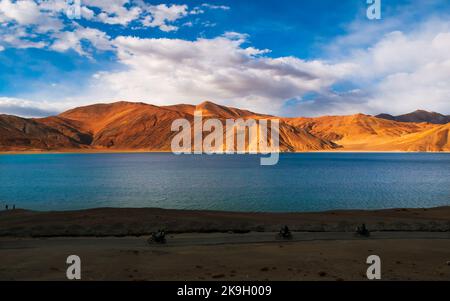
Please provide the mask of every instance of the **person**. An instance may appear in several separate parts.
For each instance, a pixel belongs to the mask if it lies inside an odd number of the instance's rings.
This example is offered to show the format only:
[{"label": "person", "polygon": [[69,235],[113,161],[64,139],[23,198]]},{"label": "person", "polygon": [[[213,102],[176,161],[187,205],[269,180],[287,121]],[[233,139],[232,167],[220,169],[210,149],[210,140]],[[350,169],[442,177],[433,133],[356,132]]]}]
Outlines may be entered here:
[{"label": "person", "polygon": [[292,238],[292,234],[287,225],[283,226],[285,227],[282,227],[279,233],[279,235],[283,238],[288,239]]},{"label": "person", "polygon": [[13,208],[11,209],[15,210],[16,206],[15,208],[15,204],[13,204]]},{"label": "person", "polygon": [[367,237],[370,236],[370,232],[367,228],[365,224],[362,224],[361,228],[359,225],[357,228],[357,234],[363,236]]},{"label": "person", "polygon": [[165,230],[159,229],[157,232],[153,233],[152,234],[148,241],[150,243],[156,243],[165,244],[166,242],[166,237],[165,239],[166,234]]},{"label": "person", "polygon": [[5,205],[5,210],[8,210],[8,204]]}]

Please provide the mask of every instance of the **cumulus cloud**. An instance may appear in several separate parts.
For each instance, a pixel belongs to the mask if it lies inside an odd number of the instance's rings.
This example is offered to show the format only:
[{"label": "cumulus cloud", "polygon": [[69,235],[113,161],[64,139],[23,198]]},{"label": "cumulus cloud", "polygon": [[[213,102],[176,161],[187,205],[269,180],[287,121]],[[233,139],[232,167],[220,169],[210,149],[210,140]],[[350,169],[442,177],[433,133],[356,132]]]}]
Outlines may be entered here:
[{"label": "cumulus cloud", "polygon": [[166,32],[178,30],[178,27],[173,25],[169,25],[170,23],[182,18],[189,14],[187,5],[173,5],[159,4],[161,5],[151,6],[146,9],[151,13],[143,20],[143,25],[151,27],[159,27],[159,29]]},{"label": "cumulus cloud", "polygon": [[63,23],[57,18],[55,14],[60,6],[56,5],[52,6],[47,2],[43,2],[38,4],[32,0],[21,0],[14,2],[7,0],[0,0],[0,23],[5,26],[1,26],[3,31],[9,29],[4,25],[13,24],[12,29],[24,29],[30,26],[36,34],[40,34],[44,33],[57,31],[63,28]]},{"label": "cumulus cloud", "polygon": [[263,55],[268,51],[243,46],[247,36],[235,33],[229,33],[213,39],[199,39],[195,41],[188,41],[177,39],[144,39],[136,37],[118,37],[113,42],[118,52],[118,60],[126,66],[125,70],[114,72],[104,72],[96,74],[92,90],[109,90],[102,98],[131,99],[151,102],[158,104],[165,104],[169,101],[176,102],[196,103],[201,100],[210,99],[229,105],[236,105],[258,110],[279,109],[284,100],[296,97],[308,91],[321,91],[341,77],[349,74],[353,68],[351,64],[338,64],[332,65],[319,61],[306,61],[293,57],[270,58]]},{"label": "cumulus cloud", "polygon": [[[83,44],[83,39],[88,41],[96,48],[100,50],[110,50],[105,46],[107,34],[100,34],[98,30],[82,27],[77,19],[71,19],[66,16],[68,8],[66,0],[20,0],[16,1],[6,0],[0,0],[0,37],[1,35],[0,45],[3,49],[7,47],[22,48],[42,48],[47,47],[53,50],[60,51],[74,50],[81,55],[92,56]],[[175,4],[171,5],[162,4],[154,5],[138,0],[134,1],[126,0],[82,0],[80,9],[81,18],[109,25],[128,26],[134,22],[136,28],[144,26],[158,29],[165,32],[176,31],[181,26],[192,24],[187,21],[176,26],[176,22],[194,12],[189,10],[188,6]],[[196,14],[202,13],[197,10]]]},{"label": "cumulus cloud", "polygon": [[[130,4],[130,0],[82,0],[83,7],[90,7],[99,9],[101,11],[96,16],[97,20],[107,24],[115,24],[126,25],[132,21],[138,19],[143,10],[137,6],[127,6],[125,5]],[[94,17],[92,13],[88,11],[88,15],[91,19]]]},{"label": "cumulus cloud", "polygon": [[[385,34],[368,48],[354,48],[347,57],[340,58],[339,63],[344,61],[356,66],[351,76],[341,78],[364,92],[358,95],[357,101],[346,93],[330,92],[331,97],[324,95],[316,103],[318,107],[332,107],[336,113],[346,113],[358,111],[376,114],[382,112],[400,114],[418,109],[424,109],[446,113],[450,113],[450,86],[448,81],[450,74],[450,22],[439,19],[433,19],[425,22],[410,32],[394,31]],[[314,103],[306,102],[296,109],[309,111]]]},{"label": "cumulus cloud", "polygon": [[13,2],[9,0],[2,0],[0,3],[0,13],[2,20],[13,20],[20,24],[25,25],[38,23],[40,11],[38,5],[34,1],[30,0],[20,0],[16,2]]},{"label": "cumulus cloud", "polygon": [[90,18],[101,22],[114,25],[117,24],[125,26],[134,21],[140,23],[144,26],[154,28],[158,28],[162,31],[168,32],[177,30],[180,26],[174,25],[174,22],[187,16],[191,13],[199,14],[204,12],[191,10],[190,12],[188,5],[182,4],[173,4],[169,5],[165,4],[159,4],[155,5],[149,4],[143,1],[136,1],[132,2],[128,0],[85,0],[83,3],[83,8],[96,8],[101,10],[96,16],[92,10],[89,14]]},{"label": "cumulus cloud", "polygon": [[72,49],[81,55],[91,56],[86,51],[84,46],[83,48],[82,42],[85,41],[89,42],[95,49],[105,51],[113,49],[110,41],[110,37],[105,33],[99,30],[91,28],[78,27],[73,31],[68,31],[60,32],[54,35],[55,41],[51,44],[50,48],[53,50],[63,52]]},{"label": "cumulus cloud", "polygon": [[[192,42],[174,39],[143,39],[135,37],[119,37],[112,41],[118,52],[118,59],[127,69],[117,72],[106,72],[99,74],[93,83],[94,87],[113,87],[105,97],[129,98],[161,104],[180,102],[196,103],[202,100],[211,99],[227,105],[234,105],[271,113],[281,112],[292,115],[348,114],[362,112],[372,114],[384,112],[399,114],[419,109],[450,113],[450,87],[448,80],[450,76],[450,22],[439,19],[431,19],[409,32],[393,31],[383,34],[368,48],[354,47],[346,50],[349,54],[340,56],[335,60],[304,60],[294,57],[267,57],[269,50],[244,47],[249,37],[244,34],[230,32],[213,39],[201,39]],[[293,101],[294,106],[285,106]]]},{"label": "cumulus cloud", "polygon": [[44,48],[46,45],[46,43],[42,41],[34,41],[29,38],[29,34],[24,28],[20,27],[14,27],[6,30],[0,27],[0,34],[2,38],[1,41],[4,44],[0,45],[4,50],[5,46],[4,45],[11,45],[16,48],[20,49],[29,48]]}]

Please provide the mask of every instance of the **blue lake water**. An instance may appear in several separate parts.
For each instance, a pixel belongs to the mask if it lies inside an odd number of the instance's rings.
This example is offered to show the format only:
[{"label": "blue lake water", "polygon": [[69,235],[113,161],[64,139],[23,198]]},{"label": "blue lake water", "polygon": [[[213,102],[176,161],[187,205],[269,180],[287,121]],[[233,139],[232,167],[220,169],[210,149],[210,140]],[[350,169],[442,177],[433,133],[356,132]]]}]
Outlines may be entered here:
[{"label": "blue lake water", "polygon": [[100,207],[159,207],[163,208],[282,212],[295,211],[319,211],[335,209],[373,209],[407,207],[430,207],[450,205],[450,154],[440,154],[329,153],[281,154],[278,166],[259,166],[260,156],[250,155],[195,156],[187,155],[177,156],[165,153],[124,154],[48,154],[26,155],[0,155],[0,205],[13,204],[17,207],[38,210],[67,210]]}]

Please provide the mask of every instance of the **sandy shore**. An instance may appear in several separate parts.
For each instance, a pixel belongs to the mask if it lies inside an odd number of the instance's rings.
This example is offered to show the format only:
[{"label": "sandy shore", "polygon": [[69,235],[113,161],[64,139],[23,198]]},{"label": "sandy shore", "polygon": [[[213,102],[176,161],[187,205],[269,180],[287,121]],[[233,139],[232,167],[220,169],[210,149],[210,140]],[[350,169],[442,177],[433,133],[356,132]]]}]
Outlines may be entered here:
[{"label": "sandy shore", "polygon": [[[21,210],[0,212],[0,280],[64,280],[67,266],[64,260],[73,253],[82,258],[82,276],[84,280],[366,280],[366,258],[371,254],[379,255],[382,260],[382,276],[384,280],[450,280],[450,207],[428,209],[396,209],[373,211],[335,211],[320,213],[245,213],[149,209],[116,209],[108,208],[62,212],[37,212]],[[166,228],[170,232],[165,245],[151,245],[147,243],[148,234],[159,228]],[[280,240],[275,233],[285,224],[295,231],[291,241]],[[370,238],[355,237],[354,228],[361,223],[366,223],[372,232]]]},{"label": "sandy shore", "polygon": [[30,237],[76,236],[136,236],[147,235],[159,229],[163,228],[172,233],[207,232],[235,232],[239,233],[253,231],[257,232],[278,231],[282,225],[288,225],[293,231],[306,232],[354,232],[356,227],[364,223],[373,231],[450,231],[450,206],[430,209],[395,209],[371,211],[333,211],[317,213],[249,213],[204,211],[170,210],[151,208],[132,209],[126,208],[103,208],[77,211],[43,212],[20,210],[0,211],[0,236]]}]

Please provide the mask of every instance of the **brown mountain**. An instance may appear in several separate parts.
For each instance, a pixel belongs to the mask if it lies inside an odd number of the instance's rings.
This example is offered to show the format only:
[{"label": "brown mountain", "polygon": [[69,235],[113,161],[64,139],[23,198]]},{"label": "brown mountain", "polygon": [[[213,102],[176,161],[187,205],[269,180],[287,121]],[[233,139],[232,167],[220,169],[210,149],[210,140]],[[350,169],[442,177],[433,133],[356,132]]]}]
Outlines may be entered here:
[{"label": "brown mountain", "polygon": [[42,150],[59,149],[63,150],[70,149],[80,149],[82,146],[75,140],[70,137],[65,135],[58,130],[43,123],[31,119],[27,119],[9,115],[0,115],[0,151],[17,151]]},{"label": "brown mountain", "polygon": [[[302,128],[314,135],[333,142],[342,146],[344,150],[355,151],[409,151],[416,150],[413,141],[409,144],[400,143],[398,140],[405,136],[413,137],[430,129],[438,127],[430,124],[416,123],[406,123],[393,121],[382,119],[367,115],[358,114],[347,116],[327,116],[315,118],[295,118],[285,120],[290,124],[298,128]],[[439,147],[430,145],[429,150],[433,149],[437,151],[447,150]]]},{"label": "brown mountain", "polygon": [[417,123],[420,122],[424,122],[436,124],[445,124],[450,122],[450,116],[448,116],[434,112],[430,112],[422,110],[418,110],[411,113],[406,114],[397,116],[393,116],[388,114],[380,114],[375,117],[389,120],[403,122],[413,122]]},{"label": "brown mountain", "polygon": [[181,111],[140,103],[118,102],[111,104],[99,104],[73,109],[63,113],[58,116],[64,120],[69,120],[77,125],[78,130],[90,136],[91,140],[90,146],[99,149],[124,150],[142,150],[169,151],[171,140],[174,134],[171,130],[172,121],[181,118],[192,119],[192,115]]},{"label": "brown mountain", "polygon": [[[416,133],[403,136],[393,142],[392,146],[398,149],[401,149],[407,151],[433,152],[446,151],[450,151],[450,123],[446,123],[448,124],[432,127],[424,131]],[[383,145],[380,146],[383,148]]]},{"label": "brown mountain", "polygon": [[[174,120],[182,118],[186,119],[193,125],[194,111],[202,111],[204,120],[217,117],[224,125],[226,119],[267,119],[272,117],[245,110],[222,106],[209,102],[204,102],[196,106],[190,105],[157,106],[141,103],[117,102],[110,104],[98,104],[72,109],[57,116],[35,119],[29,119],[6,115],[0,115],[0,151],[106,151],[170,151],[170,145],[175,133],[171,131],[171,125]],[[402,122],[360,114],[348,116],[327,116],[315,118],[280,118],[280,150],[293,152],[310,151],[450,151],[449,124],[442,125],[426,123]],[[223,144],[216,146],[223,149]]]}]

